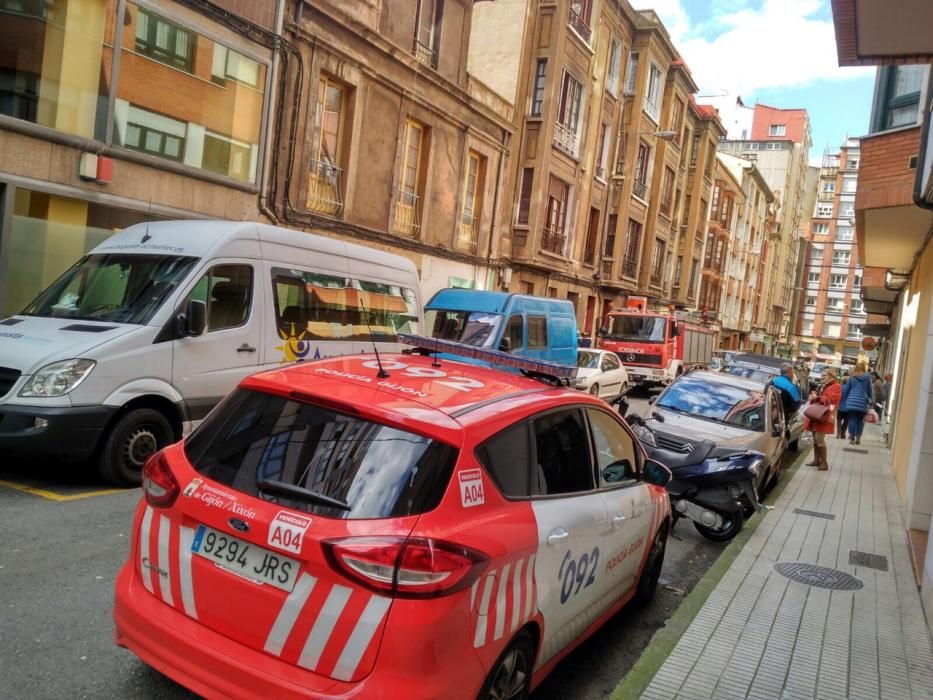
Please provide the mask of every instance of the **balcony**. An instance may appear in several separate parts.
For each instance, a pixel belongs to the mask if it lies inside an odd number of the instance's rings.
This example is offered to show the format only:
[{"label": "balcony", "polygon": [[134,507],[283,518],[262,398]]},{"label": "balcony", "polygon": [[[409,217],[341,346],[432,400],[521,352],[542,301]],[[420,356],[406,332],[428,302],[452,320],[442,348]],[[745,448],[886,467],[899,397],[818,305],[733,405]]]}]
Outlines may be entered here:
[{"label": "balcony", "polygon": [[477,223],[476,218],[468,214],[464,213],[461,217],[456,242],[456,246],[459,250],[471,253],[475,253],[477,248],[477,231],[476,233]]},{"label": "balcony", "polygon": [[417,236],[420,229],[420,198],[417,194],[403,191],[399,191],[396,198],[393,230],[399,234],[412,237]]},{"label": "balcony", "polygon": [[342,170],[331,163],[311,159],[309,182],[307,198],[307,209],[312,212],[329,216],[338,216],[342,210],[343,204],[340,189]]},{"label": "balcony", "polygon": [[583,259],[584,264],[592,266],[594,264],[595,256],[595,251],[591,249],[584,250],[584,261]]},{"label": "balcony", "polygon": [[569,17],[568,22],[571,28],[588,44],[589,44],[591,40],[592,32],[587,19],[583,18],[572,6],[569,12]]},{"label": "balcony", "polygon": [[638,265],[637,260],[634,258],[625,257],[622,262],[620,273],[623,276],[631,278],[636,278]]},{"label": "balcony", "polygon": [[637,180],[633,181],[633,195],[643,200],[646,200],[647,190],[647,183]]},{"label": "balcony", "polygon": [[566,243],[566,235],[561,231],[547,227],[543,227],[542,234],[541,250],[550,253],[561,256],[564,254],[564,250]]},{"label": "balcony", "polygon": [[612,275],[612,271],[614,260],[612,259],[603,259],[601,266],[601,274],[604,279],[611,279]]},{"label": "balcony", "polygon": [[553,144],[560,150],[575,158],[577,157],[579,142],[578,134],[560,122],[556,122],[554,131]]},{"label": "balcony", "polygon": [[426,45],[415,39],[413,49],[413,53],[416,59],[421,63],[433,69],[437,69],[437,51],[432,47]]}]

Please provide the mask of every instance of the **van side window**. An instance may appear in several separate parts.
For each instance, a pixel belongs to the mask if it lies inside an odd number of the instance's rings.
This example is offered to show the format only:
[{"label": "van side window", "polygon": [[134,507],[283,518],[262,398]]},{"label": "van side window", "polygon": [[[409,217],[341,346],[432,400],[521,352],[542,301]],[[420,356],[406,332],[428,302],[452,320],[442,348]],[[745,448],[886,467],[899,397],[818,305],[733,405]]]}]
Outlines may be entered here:
[{"label": "van side window", "polygon": [[245,324],[248,318],[252,299],[253,269],[248,265],[219,265],[210,269],[198,282],[187,299],[203,301],[207,306],[207,332],[237,327]]},{"label": "van side window", "polygon": [[475,449],[476,457],[485,468],[502,493],[509,498],[526,498],[531,496],[528,423],[523,421],[505,429],[488,439]]},{"label": "van side window", "polygon": [[509,319],[504,338],[508,339],[510,344],[509,351],[517,351],[523,349],[523,319],[521,315],[512,315]]},{"label": "van side window", "polygon": [[396,342],[398,333],[419,333],[417,298],[414,291],[405,287],[339,276],[292,269],[272,268],[272,282],[277,326],[282,337],[298,337],[315,340],[347,340]]},{"label": "van side window", "polygon": [[546,317],[532,316],[528,316],[527,321],[528,345],[528,349],[543,349],[548,347],[547,328],[547,321]]}]

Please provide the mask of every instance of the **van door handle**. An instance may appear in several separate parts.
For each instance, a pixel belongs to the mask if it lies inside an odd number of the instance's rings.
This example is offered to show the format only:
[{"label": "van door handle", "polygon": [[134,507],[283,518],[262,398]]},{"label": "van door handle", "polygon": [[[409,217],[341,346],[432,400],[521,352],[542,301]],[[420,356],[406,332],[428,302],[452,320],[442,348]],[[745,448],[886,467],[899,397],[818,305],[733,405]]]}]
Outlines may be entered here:
[{"label": "van door handle", "polygon": [[616,527],[620,526],[626,519],[623,513],[618,513],[613,515],[611,519],[612,525]]},{"label": "van door handle", "polygon": [[251,346],[244,342],[236,351],[240,353],[246,352],[251,353],[256,351],[256,348]]},{"label": "van door handle", "polygon": [[565,542],[569,537],[569,533],[566,529],[559,527],[552,530],[548,535],[546,541],[547,545],[551,546]]}]

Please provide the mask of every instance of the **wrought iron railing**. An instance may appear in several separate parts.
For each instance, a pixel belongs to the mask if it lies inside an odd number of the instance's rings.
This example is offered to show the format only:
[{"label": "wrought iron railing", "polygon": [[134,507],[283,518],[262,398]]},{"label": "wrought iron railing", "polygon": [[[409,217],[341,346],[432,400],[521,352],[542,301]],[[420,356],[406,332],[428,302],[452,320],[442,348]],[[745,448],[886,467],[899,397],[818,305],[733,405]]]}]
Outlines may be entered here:
[{"label": "wrought iron railing", "polygon": [[437,51],[431,46],[425,45],[416,39],[414,42],[413,52],[416,59],[423,64],[435,69],[437,68]]},{"label": "wrought iron railing", "polygon": [[395,205],[394,224],[394,232],[408,236],[416,236],[420,229],[420,198],[417,194],[400,190],[398,191]]},{"label": "wrought iron railing", "polygon": [[339,215],[342,210],[343,204],[340,188],[342,169],[326,161],[310,160],[310,173],[307,200],[307,210],[317,213],[333,216]]},{"label": "wrought iron railing", "polygon": [[638,264],[635,258],[626,257],[622,259],[620,274],[626,277],[633,278],[637,277],[637,272]]},{"label": "wrought iron railing", "polygon": [[568,127],[558,121],[555,125],[553,142],[556,147],[570,155],[576,158],[578,151],[579,141],[578,134]]},{"label": "wrought iron railing", "polygon": [[572,6],[569,12],[569,24],[573,29],[585,42],[589,43],[591,39],[592,31],[588,23],[588,20],[582,17]]},{"label": "wrought iron railing", "polygon": [[637,197],[644,200],[646,198],[647,190],[647,185],[646,183],[636,179],[633,183],[633,194]]},{"label": "wrought iron railing", "polygon": [[566,242],[566,235],[560,230],[544,227],[542,233],[541,250],[558,255],[563,255]]},{"label": "wrought iron railing", "polygon": [[595,257],[595,250],[590,249],[586,249],[584,252],[584,264],[591,265],[594,263]]},{"label": "wrought iron railing", "polygon": [[477,247],[476,218],[464,212],[461,216],[456,243],[457,248],[466,252],[475,253]]}]

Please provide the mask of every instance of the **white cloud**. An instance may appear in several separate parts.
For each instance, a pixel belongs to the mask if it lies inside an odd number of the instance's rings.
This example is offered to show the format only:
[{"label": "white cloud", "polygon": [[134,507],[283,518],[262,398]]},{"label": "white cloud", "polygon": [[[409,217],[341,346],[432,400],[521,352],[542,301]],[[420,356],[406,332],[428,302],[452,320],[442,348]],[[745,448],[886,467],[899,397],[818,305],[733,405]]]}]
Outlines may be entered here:
[{"label": "white cloud", "polygon": [[[661,18],[680,52],[690,68],[702,92],[725,92],[750,96],[762,89],[800,86],[820,79],[841,80],[860,77],[873,72],[874,68],[842,68],[838,66],[832,20],[814,18],[822,6],[820,0],[766,0],[759,9],[743,8],[744,2],[733,3],[729,12],[726,3],[714,3],[710,19],[693,26],[681,0],[637,0],[632,4],[638,9],[654,9]],[[713,38],[703,38],[716,33],[710,25],[711,21],[718,22],[721,32]]]}]

